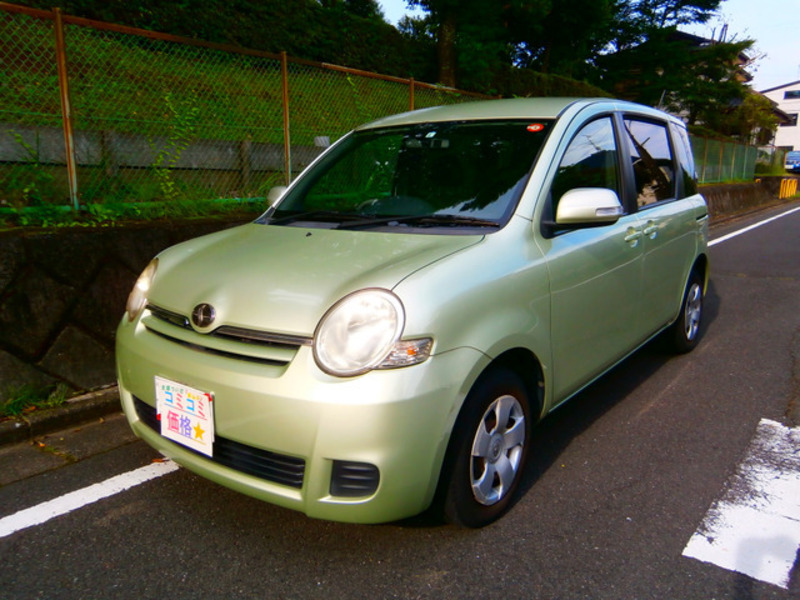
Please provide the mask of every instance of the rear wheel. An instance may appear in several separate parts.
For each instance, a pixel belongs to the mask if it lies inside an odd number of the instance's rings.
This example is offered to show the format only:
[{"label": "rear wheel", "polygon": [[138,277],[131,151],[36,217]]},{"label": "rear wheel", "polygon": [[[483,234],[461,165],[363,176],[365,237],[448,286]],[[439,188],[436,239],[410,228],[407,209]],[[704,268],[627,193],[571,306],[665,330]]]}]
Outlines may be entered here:
[{"label": "rear wheel", "polygon": [[681,310],[677,320],[670,328],[667,333],[668,340],[673,350],[679,353],[685,353],[691,351],[698,344],[703,311],[703,279],[697,271],[693,271],[688,281],[684,295]]},{"label": "rear wheel", "polygon": [[531,421],[529,400],[523,381],[514,372],[504,368],[498,368],[489,372],[479,380],[468,396],[458,420],[449,446],[440,484],[440,494],[443,498],[443,512],[447,521],[467,527],[481,527],[494,521],[506,511],[518,486],[530,441]]}]

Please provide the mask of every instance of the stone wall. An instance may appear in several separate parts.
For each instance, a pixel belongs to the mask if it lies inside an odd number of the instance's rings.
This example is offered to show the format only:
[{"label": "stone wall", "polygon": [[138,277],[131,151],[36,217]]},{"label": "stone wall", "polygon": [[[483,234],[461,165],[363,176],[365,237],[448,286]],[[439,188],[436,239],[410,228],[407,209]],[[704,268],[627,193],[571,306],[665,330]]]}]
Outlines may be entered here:
[{"label": "stone wall", "polygon": [[[163,249],[178,242],[247,221],[245,217],[236,220],[142,223],[126,226],[40,230],[23,229],[0,232],[0,400],[22,385],[43,386],[64,383],[77,392],[115,384],[114,339],[116,327],[123,313],[127,296],[137,276],[153,256]],[[702,187],[714,220],[777,202],[780,177],[757,184],[732,184]]]},{"label": "stone wall", "polygon": [[247,221],[241,216],[237,221],[192,221],[164,223],[144,223],[126,226],[37,230],[23,229],[0,232],[0,399],[24,385],[41,387],[62,383],[77,391],[93,389],[114,383],[116,378],[113,355],[115,330],[124,310],[127,297],[138,275],[153,256],[166,247],[187,239]]}]

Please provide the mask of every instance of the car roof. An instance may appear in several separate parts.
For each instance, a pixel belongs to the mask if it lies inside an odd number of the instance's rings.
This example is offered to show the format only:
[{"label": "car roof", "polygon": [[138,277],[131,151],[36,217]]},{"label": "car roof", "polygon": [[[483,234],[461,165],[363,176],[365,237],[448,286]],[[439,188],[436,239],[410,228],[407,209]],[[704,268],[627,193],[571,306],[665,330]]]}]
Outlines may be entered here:
[{"label": "car roof", "polygon": [[664,118],[669,118],[666,114],[651,108],[628,102],[606,98],[543,97],[541,98],[518,98],[480,101],[427,108],[389,116],[361,126],[358,130],[431,122],[509,119],[556,119],[570,107],[578,108],[594,104],[605,104],[611,109],[616,109],[641,111]]}]

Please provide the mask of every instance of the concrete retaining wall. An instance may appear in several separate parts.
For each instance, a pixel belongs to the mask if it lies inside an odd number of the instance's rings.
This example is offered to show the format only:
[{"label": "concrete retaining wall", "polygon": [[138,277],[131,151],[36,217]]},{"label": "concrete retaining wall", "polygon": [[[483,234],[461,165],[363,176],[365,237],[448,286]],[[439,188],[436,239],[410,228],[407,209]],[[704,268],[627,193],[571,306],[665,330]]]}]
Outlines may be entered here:
[{"label": "concrete retaining wall", "polygon": [[712,220],[745,212],[771,204],[781,199],[781,183],[786,177],[763,177],[758,183],[738,183],[701,186],[701,191],[706,199]]},{"label": "concrete retaining wall", "polygon": [[[137,276],[153,256],[163,249],[181,241],[247,221],[244,217],[237,220],[142,223],[129,226],[43,230],[13,230],[0,233],[0,398],[5,398],[15,388],[25,385],[43,386],[64,383],[76,392],[101,387],[116,382],[113,353],[115,329],[123,312],[127,296]],[[703,187],[712,219],[716,220],[778,202],[780,177],[753,184],[729,184]]]},{"label": "concrete retaining wall", "polygon": [[22,229],[0,232],[0,400],[24,384],[39,387],[63,383],[75,391],[88,390],[116,383],[113,353],[115,330],[124,310],[127,297],[139,273],[157,252],[176,243],[249,220],[241,217],[235,221],[200,221],[142,224],[128,226],[39,230]]}]

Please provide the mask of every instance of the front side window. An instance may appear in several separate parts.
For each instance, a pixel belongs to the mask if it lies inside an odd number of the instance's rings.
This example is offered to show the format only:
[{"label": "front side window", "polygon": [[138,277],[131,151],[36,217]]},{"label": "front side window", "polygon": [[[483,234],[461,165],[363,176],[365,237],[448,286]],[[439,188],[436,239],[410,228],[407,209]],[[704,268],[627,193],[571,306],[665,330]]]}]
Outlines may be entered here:
[{"label": "front side window", "polygon": [[625,118],[624,127],[628,150],[629,159],[632,163],[637,195],[637,203],[640,208],[657,202],[675,198],[675,168],[666,124],[641,121]]},{"label": "front side window", "polygon": [[337,146],[301,178],[270,215],[268,223],[291,224],[293,215],[333,222],[337,228],[380,226],[384,227],[413,226],[430,227],[446,224],[452,228],[460,225],[501,226],[513,212],[537,155],[550,127],[549,122],[529,121],[479,121],[431,123],[355,132]]},{"label": "front side window", "polygon": [[619,193],[619,164],[613,124],[611,117],[604,117],[591,122],[584,126],[571,141],[560,163],[551,188],[551,193],[554,215],[559,200],[568,191],[578,188],[607,188]]}]

